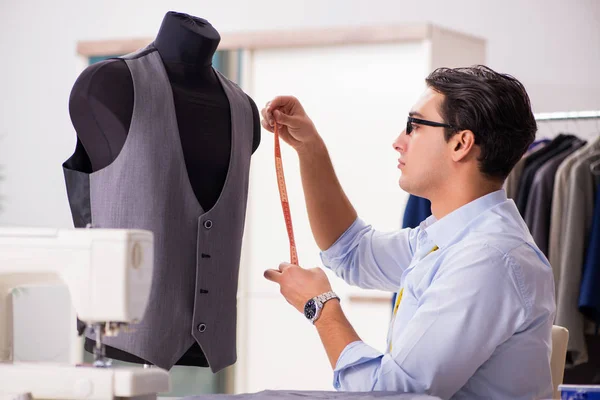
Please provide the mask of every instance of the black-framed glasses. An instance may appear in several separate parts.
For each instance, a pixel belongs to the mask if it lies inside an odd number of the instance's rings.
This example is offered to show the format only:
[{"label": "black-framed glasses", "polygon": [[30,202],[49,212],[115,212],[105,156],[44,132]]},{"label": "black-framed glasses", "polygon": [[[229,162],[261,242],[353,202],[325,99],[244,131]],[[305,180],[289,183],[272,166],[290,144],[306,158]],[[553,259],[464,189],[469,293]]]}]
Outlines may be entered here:
[{"label": "black-framed glasses", "polygon": [[413,123],[423,125],[434,127],[441,127],[453,129],[455,128],[451,125],[443,123],[426,120],[416,118],[412,117],[409,116],[407,120],[406,131],[406,135],[412,134],[411,133],[413,129],[412,125]]}]

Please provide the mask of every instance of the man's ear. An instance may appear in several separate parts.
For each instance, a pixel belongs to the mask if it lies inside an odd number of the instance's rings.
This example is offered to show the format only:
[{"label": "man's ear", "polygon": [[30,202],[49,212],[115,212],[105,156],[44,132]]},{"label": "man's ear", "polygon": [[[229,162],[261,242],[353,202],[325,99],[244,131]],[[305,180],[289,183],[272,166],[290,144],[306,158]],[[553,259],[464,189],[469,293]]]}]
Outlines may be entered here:
[{"label": "man's ear", "polygon": [[468,155],[473,153],[475,145],[475,136],[473,132],[469,130],[463,130],[454,134],[450,140],[449,143],[452,153],[452,157],[453,161],[458,162],[466,158]]}]

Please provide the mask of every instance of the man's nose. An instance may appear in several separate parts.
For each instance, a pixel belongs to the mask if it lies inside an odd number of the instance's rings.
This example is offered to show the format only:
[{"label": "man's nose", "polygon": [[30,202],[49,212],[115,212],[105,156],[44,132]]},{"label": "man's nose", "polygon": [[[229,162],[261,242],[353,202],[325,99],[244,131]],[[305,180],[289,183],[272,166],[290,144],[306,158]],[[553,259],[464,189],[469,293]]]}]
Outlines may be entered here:
[{"label": "man's nose", "polygon": [[407,134],[406,136],[404,129],[397,138],[396,138],[392,144],[394,149],[395,150],[399,152],[405,152],[406,148],[407,140]]}]

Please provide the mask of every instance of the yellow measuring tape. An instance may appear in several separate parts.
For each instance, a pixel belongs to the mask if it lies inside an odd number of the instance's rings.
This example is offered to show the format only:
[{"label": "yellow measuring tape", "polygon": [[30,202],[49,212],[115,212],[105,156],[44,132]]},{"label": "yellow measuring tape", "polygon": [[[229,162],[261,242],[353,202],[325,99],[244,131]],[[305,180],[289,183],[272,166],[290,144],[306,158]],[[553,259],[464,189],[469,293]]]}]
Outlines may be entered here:
[{"label": "yellow measuring tape", "polygon": [[[404,288],[401,288],[396,297],[395,306],[394,304],[393,313],[391,331],[390,330],[391,333],[389,341],[389,350],[391,353],[392,349],[392,342],[393,328],[395,320],[395,317],[397,313],[400,303],[402,299],[403,293]],[[439,249],[437,245],[436,244],[426,255],[426,256],[434,252]]]}]

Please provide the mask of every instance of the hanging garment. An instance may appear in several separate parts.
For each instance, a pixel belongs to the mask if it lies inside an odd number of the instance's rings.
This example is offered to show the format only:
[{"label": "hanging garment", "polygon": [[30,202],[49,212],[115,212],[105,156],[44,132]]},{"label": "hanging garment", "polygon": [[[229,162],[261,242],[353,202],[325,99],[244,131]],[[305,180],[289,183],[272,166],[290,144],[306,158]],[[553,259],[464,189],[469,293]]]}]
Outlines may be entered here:
[{"label": "hanging garment", "polygon": [[[593,321],[596,325],[600,324],[600,184],[596,184],[595,201],[590,239],[587,248],[587,253],[582,273],[582,277],[578,305],[580,311],[584,316]],[[598,176],[595,180],[598,181]]]},{"label": "hanging garment", "polygon": [[570,147],[543,164],[537,171],[534,176],[525,212],[525,220],[536,243],[543,253],[548,257],[548,242],[552,200],[552,196],[556,172],[561,163],[571,154],[575,151],[584,146],[586,142],[575,138],[571,143]]},{"label": "hanging garment", "polygon": [[403,218],[402,228],[415,228],[428,217],[431,215],[431,202],[427,199],[418,196],[410,195],[406,206]]},{"label": "hanging garment", "polygon": [[194,193],[188,177],[179,134],[171,87],[161,59],[155,48],[151,45],[144,49],[123,57],[131,73],[134,87],[134,107],[131,124],[124,147],[114,162],[101,170],[89,173],[78,168],[79,154],[75,154],[63,164],[68,195],[75,227],[112,228],[145,229],[154,232],[154,271],[149,301],[143,320],[133,326],[133,333],[121,332],[117,337],[106,337],[105,344],[134,355],[169,370],[195,342],[199,344],[214,373],[236,362],[236,301],[239,265],[246,208],[250,161],[253,138],[253,116],[249,100],[239,87],[215,71],[229,101],[231,112],[231,156],[226,180],[218,201],[210,210],[203,210]]},{"label": "hanging garment", "polygon": [[572,141],[577,138],[573,135],[560,134],[554,140],[543,148],[536,152],[526,159],[525,165],[519,185],[519,191],[516,203],[519,211],[524,218],[528,199],[535,174],[540,167],[546,162],[569,148]]},{"label": "hanging garment", "polygon": [[559,280],[555,283],[557,287],[557,301],[556,324],[569,329],[569,337],[568,350],[574,365],[586,362],[588,358],[584,335],[585,325],[584,319],[578,308],[579,291],[582,275],[582,269],[586,245],[589,239],[594,208],[595,179],[590,170],[590,164],[599,158],[598,152],[584,157],[574,163],[568,178],[568,193],[563,224],[564,228],[562,244],[559,250],[560,261],[558,265]]},{"label": "hanging garment", "polygon": [[591,143],[578,150],[564,160],[557,170],[552,198],[552,205],[548,251],[550,264],[552,265],[553,269],[556,288],[558,290],[560,267],[560,251],[564,237],[564,218],[568,194],[568,178],[573,165],[581,158],[600,150],[600,137]]},{"label": "hanging garment", "polygon": [[504,188],[507,194],[507,198],[516,199],[518,195],[518,187],[523,170],[525,165],[525,161],[527,157],[536,151],[542,148],[552,140],[549,139],[543,139],[533,142],[527,151],[523,156],[516,164],[511,171],[504,183]]}]

